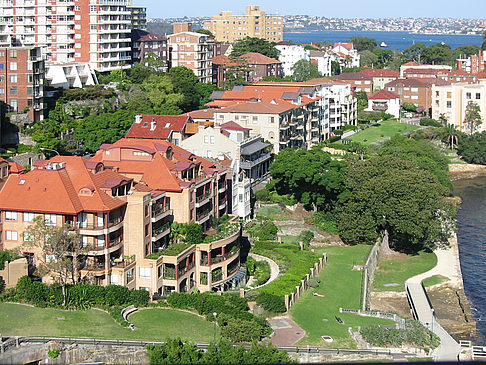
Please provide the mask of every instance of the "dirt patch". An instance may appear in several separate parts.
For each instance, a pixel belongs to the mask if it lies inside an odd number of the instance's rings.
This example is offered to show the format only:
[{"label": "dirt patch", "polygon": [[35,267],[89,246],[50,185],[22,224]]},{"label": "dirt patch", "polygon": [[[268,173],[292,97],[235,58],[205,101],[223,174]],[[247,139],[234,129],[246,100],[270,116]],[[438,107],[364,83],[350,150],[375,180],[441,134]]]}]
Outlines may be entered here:
[{"label": "dirt patch", "polygon": [[405,295],[400,295],[400,293],[394,293],[387,296],[383,296],[382,293],[373,292],[371,295],[370,304],[370,310],[377,310],[385,312],[393,312],[403,317],[412,319],[410,312],[410,307],[407,299]]}]

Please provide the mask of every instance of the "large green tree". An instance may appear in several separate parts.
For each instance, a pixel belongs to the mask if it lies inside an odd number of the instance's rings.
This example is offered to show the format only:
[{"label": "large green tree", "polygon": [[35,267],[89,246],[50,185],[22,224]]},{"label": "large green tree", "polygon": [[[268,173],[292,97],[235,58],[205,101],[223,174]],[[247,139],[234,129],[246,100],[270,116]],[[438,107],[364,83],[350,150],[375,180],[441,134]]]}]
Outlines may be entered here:
[{"label": "large green tree", "polygon": [[455,211],[453,205],[444,200],[450,191],[438,182],[437,177],[425,170],[421,169],[414,163],[395,157],[387,155],[373,157],[368,160],[357,160],[350,165],[346,174],[347,200],[341,209],[338,225],[340,236],[344,242],[351,244],[364,243],[372,244],[381,233],[389,236],[389,245],[396,250],[411,252],[421,249],[425,245],[430,245],[449,236],[454,226],[453,221]]},{"label": "large green tree", "polygon": [[463,123],[466,128],[466,132],[473,133],[477,132],[482,123],[481,109],[477,103],[472,101],[469,101],[466,107],[464,120]]},{"label": "large green tree", "polygon": [[301,82],[316,78],[322,77],[322,74],[319,72],[317,64],[316,64],[304,59],[301,59],[292,66],[291,69],[293,73],[292,78],[293,81]]},{"label": "large green tree", "polygon": [[445,44],[436,44],[430,46],[423,50],[422,55],[422,62],[430,64],[448,64],[453,63],[453,54],[449,45]]},{"label": "large green tree", "polygon": [[466,162],[475,164],[479,164],[486,165],[486,132],[485,132],[468,135],[461,136],[460,143],[458,147],[458,153]]},{"label": "large green tree", "polygon": [[353,44],[355,49],[359,52],[367,50],[370,51],[374,51],[375,47],[377,47],[378,43],[375,38],[370,38],[362,36],[356,36],[351,38],[351,40]]},{"label": "large green tree", "polygon": [[418,62],[418,63],[422,62],[422,54],[427,47],[425,44],[419,43],[415,43],[408,48],[407,48],[402,51],[403,63],[411,61]]},{"label": "large green tree", "polygon": [[238,40],[233,43],[233,49],[231,53],[231,57],[235,58],[240,56],[246,53],[253,52],[261,53],[262,54],[275,59],[278,59],[279,53],[278,49],[275,46],[275,42],[270,42],[262,38],[250,37],[245,37],[245,38]]},{"label": "large green tree", "polygon": [[343,173],[346,168],[346,163],[332,159],[329,154],[324,152],[319,148],[316,147],[310,150],[302,149],[297,150],[291,149],[286,149],[280,152],[275,158],[270,168],[275,188],[279,194],[291,194],[299,201],[309,208],[316,208],[320,210],[330,210],[335,207],[340,195],[344,190],[344,186]]}]

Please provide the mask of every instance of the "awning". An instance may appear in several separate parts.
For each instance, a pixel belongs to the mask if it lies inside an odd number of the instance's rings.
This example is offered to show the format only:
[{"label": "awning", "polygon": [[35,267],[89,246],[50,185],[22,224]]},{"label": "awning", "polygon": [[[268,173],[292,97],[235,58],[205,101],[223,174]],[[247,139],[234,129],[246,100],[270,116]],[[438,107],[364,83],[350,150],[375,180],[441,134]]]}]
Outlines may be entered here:
[{"label": "awning", "polygon": [[260,140],[258,140],[242,148],[241,153],[241,155],[250,155],[254,154],[254,153],[264,149],[269,146],[271,145]]}]

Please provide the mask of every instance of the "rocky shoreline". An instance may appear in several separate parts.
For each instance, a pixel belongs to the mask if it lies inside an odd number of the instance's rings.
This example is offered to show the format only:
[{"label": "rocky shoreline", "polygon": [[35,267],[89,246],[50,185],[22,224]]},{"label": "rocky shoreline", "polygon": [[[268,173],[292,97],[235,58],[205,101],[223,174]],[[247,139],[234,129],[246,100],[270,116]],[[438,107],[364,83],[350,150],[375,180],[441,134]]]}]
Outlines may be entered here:
[{"label": "rocky shoreline", "polygon": [[452,181],[463,179],[471,179],[480,176],[486,176],[486,165],[466,164],[450,164],[449,167],[450,176]]}]

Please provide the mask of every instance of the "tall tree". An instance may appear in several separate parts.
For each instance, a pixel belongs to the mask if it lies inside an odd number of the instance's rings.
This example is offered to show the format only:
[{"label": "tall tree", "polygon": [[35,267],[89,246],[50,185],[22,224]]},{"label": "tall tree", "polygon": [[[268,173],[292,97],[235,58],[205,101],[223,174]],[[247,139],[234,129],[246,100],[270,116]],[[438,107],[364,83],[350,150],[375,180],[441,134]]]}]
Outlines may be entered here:
[{"label": "tall tree", "polygon": [[419,63],[423,61],[422,58],[422,54],[427,47],[425,44],[419,43],[414,43],[414,44],[402,51],[403,61],[405,62],[412,61],[417,62]]},{"label": "tall tree", "polygon": [[64,307],[66,304],[66,285],[70,282],[77,284],[80,278],[79,273],[80,265],[79,258],[87,253],[87,248],[83,248],[79,234],[71,226],[67,225],[59,226],[51,225],[41,216],[34,218],[34,224],[27,229],[26,234],[24,238],[26,247],[36,247],[41,253],[37,265],[36,271],[39,276],[51,274],[54,280],[58,281],[62,288],[63,302]]},{"label": "tall tree", "polygon": [[372,51],[377,47],[378,43],[375,38],[371,38],[360,36],[356,36],[351,38],[352,44],[353,42],[354,47],[358,52],[365,51],[365,50]]},{"label": "tall tree", "polygon": [[233,43],[233,49],[231,55],[232,58],[235,58],[249,52],[255,52],[260,53],[271,58],[278,59],[279,53],[278,49],[275,46],[275,42],[270,42],[262,38],[249,37],[245,37],[245,38],[238,40]]},{"label": "tall tree", "polygon": [[435,44],[430,46],[423,50],[422,54],[422,58],[423,58],[422,62],[430,64],[448,64],[453,63],[453,55],[450,46],[445,44]]},{"label": "tall tree", "polygon": [[477,103],[472,101],[469,101],[465,111],[465,115],[463,123],[465,125],[467,133],[473,133],[477,132],[480,127],[482,123],[481,109]]},{"label": "tall tree", "polygon": [[293,73],[292,78],[293,81],[301,82],[316,78],[322,77],[322,74],[318,71],[318,67],[316,64],[304,59],[301,59],[294,64],[291,68]]}]

